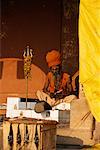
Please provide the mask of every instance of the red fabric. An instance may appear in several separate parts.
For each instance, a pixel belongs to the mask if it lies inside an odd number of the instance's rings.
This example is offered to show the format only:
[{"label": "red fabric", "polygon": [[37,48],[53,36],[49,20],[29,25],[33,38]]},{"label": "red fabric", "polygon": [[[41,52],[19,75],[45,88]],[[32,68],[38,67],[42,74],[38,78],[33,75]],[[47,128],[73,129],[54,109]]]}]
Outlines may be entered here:
[{"label": "red fabric", "polygon": [[[47,91],[51,93],[54,93],[55,88],[54,81],[55,83],[53,76],[53,75],[50,71],[47,75],[46,83],[45,84],[45,88],[47,88]],[[63,73],[62,80],[61,78],[61,83],[59,89],[60,90],[67,88],[66,87],[66,85],[69,80],[69,75],[67,73]]]}]

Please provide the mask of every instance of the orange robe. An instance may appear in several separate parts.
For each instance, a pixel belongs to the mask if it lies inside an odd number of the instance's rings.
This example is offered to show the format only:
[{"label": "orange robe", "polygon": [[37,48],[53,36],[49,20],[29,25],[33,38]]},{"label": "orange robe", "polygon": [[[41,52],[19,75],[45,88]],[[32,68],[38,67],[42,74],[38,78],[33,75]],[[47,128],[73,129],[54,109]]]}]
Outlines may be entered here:
[{"label": "orange robe", "polygon": [[[58,88],[57,91],[62,91],[62,94],[66,96],[71,94],[72,88],[71,81],[70,80],[70,76],[66,73],[62,73],[61,78],[59,82]],[[44,88],[44,92],[49,93],[47,94],[51,93],[55,93],[55,88],[57,87],[55,87],[57,83],[54,82],[56,82],[55,79],[55,78],[52,72],[49,72],[47,75],[45,84]]]}]

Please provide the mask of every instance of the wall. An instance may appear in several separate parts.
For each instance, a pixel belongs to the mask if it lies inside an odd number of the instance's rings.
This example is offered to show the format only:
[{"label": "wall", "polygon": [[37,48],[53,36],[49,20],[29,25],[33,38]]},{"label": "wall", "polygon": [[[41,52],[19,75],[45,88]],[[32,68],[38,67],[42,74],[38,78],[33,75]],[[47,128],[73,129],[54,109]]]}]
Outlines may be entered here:
[{"label": "wall", "polygon": [[78,23],[79,7],[79,0],[73,0],[67,1],[69,0],[63,0],[62,3],[62,8],[63,6],[62,13],[62,26],[61,43],[61,49],[63,58],[62,67],[63,65],[63,70],[68,72],[68,73],[72,75],[76,72],[77,72],[78,68],[79,60],[79,55],[78,38]]},{"label": "wall", "polygon": [[23,52],[24,48],[25,50],[26,45],[30,45],[33,50],[34,48],[34,52],[33,63],[38,66],[46,73],[48,70],[45,58],[46,53],[51,49],[55,48],[60,50],[63,56],[63,67],[64,71],[66,71],[70,74],[74,74],[78,69],[78,33],[77,35],[78,29],[78,0],[74,1],[74,0],[67,1],[69,0],[29,0],[31,1],[25,0],[20,0],[22,1],[14,0],[1,0],[1,14],[2,18],[1,23],[1,38],[0,57],[15,57],[22,58]]},{"label": "wall", "polygon": [[53,48],[59,49],[60,47],[60,17],[60,1],[58,0],[29,0],[31,1],[25,0],[20,0],[22,1],[14,0],[1,0],[2,7],[2,32],[4,35],[2,38],[2,43],[1,48],[0,57],[18,57],[22,58],[23,52],[24,48],[25,50],[26,45],[30,45],[33,50],[34,48],[34,54],[33,63],[37,65],[42,68],[42,70],[46,72],[47,68],[47,65],[45,61],[45,56],[47,51]]}]

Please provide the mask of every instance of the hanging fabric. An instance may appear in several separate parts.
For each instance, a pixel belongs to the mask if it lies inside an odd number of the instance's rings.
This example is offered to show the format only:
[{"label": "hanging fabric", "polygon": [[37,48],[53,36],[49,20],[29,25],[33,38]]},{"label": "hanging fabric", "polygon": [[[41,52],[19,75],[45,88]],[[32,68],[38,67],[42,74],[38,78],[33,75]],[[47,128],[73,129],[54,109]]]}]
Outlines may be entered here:
[{"label": "hanging fabric", "polygon": [[79,21],[79,54],[80,72],[80,82],[83,86],[84,92],[89,105],[89,107],[93,115],[98,122],[100,122],[100,0],[80,0],[80,4]]}]

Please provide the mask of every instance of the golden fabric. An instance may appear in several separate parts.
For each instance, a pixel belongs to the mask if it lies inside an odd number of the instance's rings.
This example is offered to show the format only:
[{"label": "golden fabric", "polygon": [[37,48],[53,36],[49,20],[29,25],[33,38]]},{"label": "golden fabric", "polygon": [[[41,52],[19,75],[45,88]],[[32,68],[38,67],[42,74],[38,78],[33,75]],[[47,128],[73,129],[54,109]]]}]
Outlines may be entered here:
[{"label": "golden fabric", "polygon": [[80,81],[83,85],[84,91],[91,111],[93,115],[98,122],[100,122],[100,0],[81,0],[80,3],[79,23],[79,48],[80,54],[79,58],[80,66]]}]

